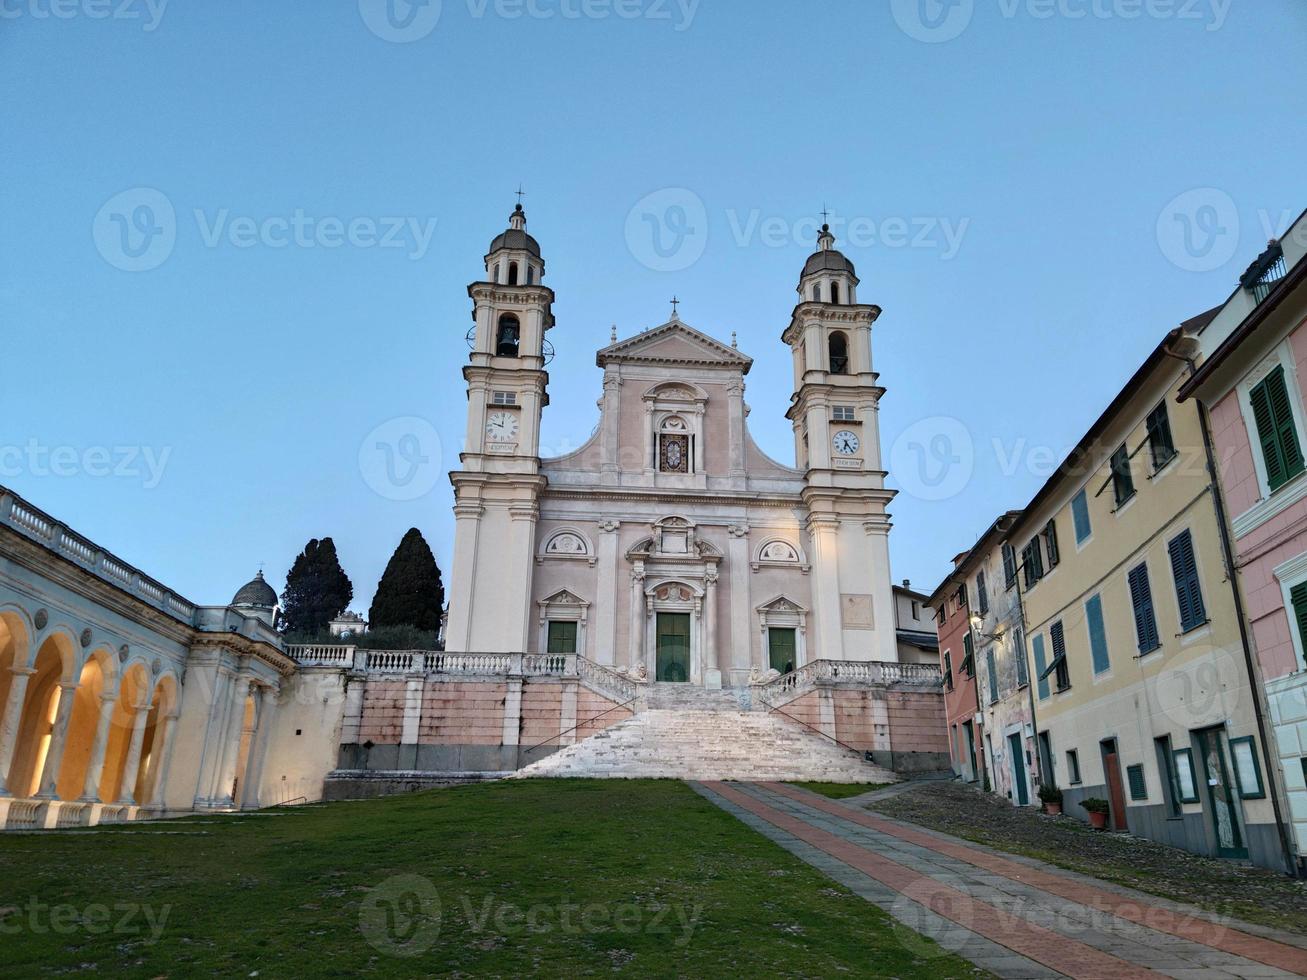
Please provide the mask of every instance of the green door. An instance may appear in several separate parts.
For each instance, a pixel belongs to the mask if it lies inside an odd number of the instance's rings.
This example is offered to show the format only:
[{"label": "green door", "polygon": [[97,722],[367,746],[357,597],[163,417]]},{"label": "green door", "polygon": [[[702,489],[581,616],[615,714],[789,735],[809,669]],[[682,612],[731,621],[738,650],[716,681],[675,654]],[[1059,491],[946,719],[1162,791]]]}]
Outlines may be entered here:
[{"label": "green door", "polygon": [[791,672],[796,669],[796,630],[792,628],[769,628],[768,635],[769,665],[783,675]]},{"label": "green door", "polygon": [[686,613],[663,613],[659,612],[656,621],[656,648],[657,652],[656,681],[685,682],[689,681],[690,661],[690,615]]},{"label": "green door", "polygon": [[1030,801],[1026,778],[1026,768],[1021,733],[1012,733],[1008,737],[1012,776],[1014,788],[1014,803],[1021,806],[1027,806]]},{"label": "green door", "polygon": [[1198,744],[1202,758],[1204,775],[1207,786],[1207,802],[1210,807],[1215,831],[1219,856],[1226,858],[1246,858],[1249,852],[1242,841],[1235,799],[1232,791],[1226,759],[1224,730],[1218,728],[1196,732]]}]

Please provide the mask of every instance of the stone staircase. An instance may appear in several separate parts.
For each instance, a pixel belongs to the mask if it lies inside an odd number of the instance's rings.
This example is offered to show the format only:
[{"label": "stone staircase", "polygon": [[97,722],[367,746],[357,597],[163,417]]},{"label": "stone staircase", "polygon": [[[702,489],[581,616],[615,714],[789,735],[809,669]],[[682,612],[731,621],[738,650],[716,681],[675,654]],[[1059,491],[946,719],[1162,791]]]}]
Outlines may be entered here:
[{"label": "stone staircase", "polygon": [[864,761],[861,754],[773,714],[741,709],[741,694],[746,701],[749,692],[707,691],[687,685],[649,685],[646,708],[630,718],[514,773],[510,778],[663,778],[709,780],[767,781],[894,782],[898,778],[888,770]]}]

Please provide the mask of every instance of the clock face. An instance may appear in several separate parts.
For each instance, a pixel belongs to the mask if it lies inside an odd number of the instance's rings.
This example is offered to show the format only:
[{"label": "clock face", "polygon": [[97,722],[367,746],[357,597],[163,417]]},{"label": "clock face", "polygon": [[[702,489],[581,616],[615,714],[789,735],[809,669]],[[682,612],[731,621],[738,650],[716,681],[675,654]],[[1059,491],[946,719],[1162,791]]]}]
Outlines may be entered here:
[{"label": "clock face", "polygon": [[853,432],[848,430],[840,430],[833,435],[832,444],[835,453],[842,456],[853,456],[858,452],[860,445],[859,437]]},{"label": "clock face", "polygon": [[488,439],[493,442],[512,442],[516,440],[518,432],[519,424],[517,417],[513,413],[505,412],[495,412],[488,416],[485,429]]}]

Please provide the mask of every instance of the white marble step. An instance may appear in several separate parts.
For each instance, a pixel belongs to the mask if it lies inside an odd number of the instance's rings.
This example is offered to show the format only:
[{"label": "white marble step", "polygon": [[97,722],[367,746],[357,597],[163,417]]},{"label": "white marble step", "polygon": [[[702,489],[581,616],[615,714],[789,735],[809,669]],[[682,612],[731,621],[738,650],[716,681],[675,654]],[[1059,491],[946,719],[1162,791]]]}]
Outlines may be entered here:
[{"label": "white marble step", "polygon": [[889,771],[864,761],[861,755],[774,715],[702,705],[694,710],[654,707],[516,772],[512,778],[550,777],[633,778],[862,782],[892,782],[897,778]]}]

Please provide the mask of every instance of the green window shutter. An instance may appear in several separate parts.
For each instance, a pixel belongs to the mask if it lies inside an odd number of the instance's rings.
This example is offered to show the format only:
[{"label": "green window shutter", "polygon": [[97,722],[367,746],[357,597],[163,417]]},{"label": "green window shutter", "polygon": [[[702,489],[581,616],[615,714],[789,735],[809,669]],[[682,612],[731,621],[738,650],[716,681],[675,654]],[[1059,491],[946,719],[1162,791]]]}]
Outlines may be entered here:
[{"label": "green window shutter", "polygon": [[1072,501],[1072,510],[1075,535],[1077,544],[1083,544],[1092,532],[1086,492],[1082,489]]},{"label": "green window shutter", "polygon": [[1135,764],[1127,767],[1127,776],[1131,800],[1147,800],[1147,790],[1143,764]]},{"label": "green window shutter", "polygon": [[1268,387],[1270,378],[1256,385],[1250,392],[1249,398],[1263,456],[1268,483],[1271,490],[1275,490],[1286,481],[1285,470],[1278,443],[1278,437],[1271,408]]},{"label": "green window shutter", "polygon": [[986,662],[988,674],[988,682],[990,703],[995,703],[998,699],[998,682],[994,652],[991,648],[987,653]]},{"label": "green window shutter", "polygon": [[1186,632],[1202,624],[1206,620],[1205,606],[1202,598],[1191,533],[1187,530],[1170,542],[1169,549],[1181,620],[1181,630]]},{"label": "green window shutter", "polygon": [[1141,654],[1151,652],[1159,647],[1159,637],[1147,568],[1146,564],[1141,564],[1129,572],[1128,580],[1137,632],[1138,649]]},{"label": "green window shutter", "polygon": [[1297,435],[1288,391],[1282,366],[1267,381],[1270,406],[1274,420],[1274,424],[1286,481],[1304,470],[1304,462]]},{"label": "green window shutter", "polygon": [[978,609],[981,615],[987,614],[989,606],[986,578],[984,571],[980,570],[977,576],[977,589]]},{"label": "green window shutter", "polygon": [[[1293,587],[1290,592],[1290,596],[1293,607],[1293,614],[1298,625],[1300,638],[1307,646],[1307,581]],[[1307,649],[1304,649],[1304,657],[1307,658]]]},{"label": "green window shutter", "polygon": [[1048,679],[1044,675],[1047,665],[1043,637],[1037,635],[1032,642],[1033,653],[1037,683],[1038,696],[1041,701],[1048,698],[1050,693]]},{"label": "green window shutter", "polygon": [[1093,669],[1095,674],[1104,673],[1111,667],[1107,644],[1103,614],[1101,596],[1095,595],[1087,602],[1085,607]]},{"label": "green window shutter", "polygon": [[1049,570],[1054,568],[1060,563],[1060,553],[1057,536],[1055,520],[1050,520],[1044,529],[1044,534]]}]

